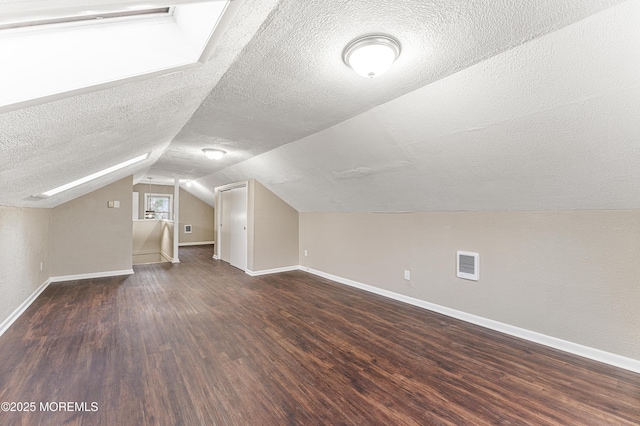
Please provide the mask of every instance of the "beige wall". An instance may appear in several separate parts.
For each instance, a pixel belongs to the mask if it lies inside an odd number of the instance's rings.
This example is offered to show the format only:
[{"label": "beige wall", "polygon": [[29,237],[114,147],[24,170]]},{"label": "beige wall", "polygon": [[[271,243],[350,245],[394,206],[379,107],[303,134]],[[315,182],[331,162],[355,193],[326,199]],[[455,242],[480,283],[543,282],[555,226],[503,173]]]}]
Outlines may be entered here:
[{"label": "beige wall", "polygon": [[[378,214],[340,213],[300,213],[300,264],[318,270],[440,305],[562,339],[635,359],[640,359],[640,221],[640,211],[493,212]],[[458,249],[480,253],[480,281],[476,282],[455,278],[455,254]],[[403,269],[411,270],[411,281],[403,280]]]},{"label": "beige wall", "polygon": [[148,220],[144,221],[137,221],[133,222],[132,251],[134,255],[155,253],[159,252],[162,231],[161,222],[160,220]]},{"label": "beige wall", "polygon": [[[50,277],[50,231],[51,209],[36,209],[5,207],[0,206],[0,324],[4,321],[25,301],[33,294],[35,290]],[[40,272],[41,261],[43,268]]]},{"label": "beige wall", "polygon": [[251,180],[249,184],[248,224],[249,237],[248,256],[248,270],[258,271],[298,265],[298,249],[299,231],[298,212],[257,181]]},{"label": "beige wall", "polygon": [[[51,244],[52,276],[61,276],[116,271],[130,270],[132,266],[132,190],[132,177],[128,177],[98,190],[75,199],[52,209]],[[107,201],[120,201],[120,208],[107,208]]]},{"label": "beige wall", "polygon": [[173,242],[174,222],[170,221],[166,221],[162,220],[164,221],[160,221],[161,230],[160,251],[165,260],[171,261],[173,258]]},{"label": "beige wall", "polygon": [[[214,241],[214,209],[203,201],[181,188],[180,191],[180,214],[179,243],[188,243],[209,242]],[[188,224],[192,225],[192,234],[186,234],[184,228]]]},{"label": "beige wall", "polygon": [[[209,205],[205,203],[185,190],[180,187],[180,197],[179,202],[180,206],[179,217],[180,221],[179,228],[179,243],[185,243],[208,242],[214,241],[214,209]],[[166,185],[137,184],[133,186],[133,192],[138,192],[139,203],[138,218],[142,219],[144,216],[144,197],[146,193],[170,194],[174,194],[174,187]],[[185,234],[184,229],[184,224],[192,224],[192,234]]]}]

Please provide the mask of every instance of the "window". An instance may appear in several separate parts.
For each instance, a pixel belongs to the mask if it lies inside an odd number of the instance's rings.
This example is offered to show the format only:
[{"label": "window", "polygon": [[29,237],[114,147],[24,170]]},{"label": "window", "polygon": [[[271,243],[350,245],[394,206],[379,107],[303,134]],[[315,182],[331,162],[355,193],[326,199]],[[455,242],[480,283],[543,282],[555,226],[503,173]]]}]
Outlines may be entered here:
[{"label": "window", "polygon": [[208,0],[167,7],[145,8],[130,6],[107,5],[97,10],[90,10],[76,1],[78,5],[65,8],[53,8],[37,12],[20,8],[20,4],[29,2],[17,2],[12,13],[5,13],[4,4],[0,16],[0,113],[19,108],[118,85],[176,71],[207,62],[221,33],[238,7],[229,1]]},{"label": "window", "polygon": [[173,194],[159,194],[145,193],[145,215],[144,219],[155,220],[172,220]]},{"label": "window", "polygon": [[50,190],[38,195],[34,195],[34,197],[41,198],[46,198],[88,182],[98,178],[114,172],[131,165],[147,159],[150,153],[147,153],[142,155],[105,169],[84,177]]},{"label": "window", "polygon": [[110,12],[90,14],[84,14],[44,19],[29,21],[16,21],[0,22],[0,30],[41,26],[59,24],[81,23],[88,21],[103,21],[104,19],[142,17],[156,17],[165,15],[172,16],[172,7],[165,7],[163,8],[157,8],[137,10],[130,10],[115,12]]}]

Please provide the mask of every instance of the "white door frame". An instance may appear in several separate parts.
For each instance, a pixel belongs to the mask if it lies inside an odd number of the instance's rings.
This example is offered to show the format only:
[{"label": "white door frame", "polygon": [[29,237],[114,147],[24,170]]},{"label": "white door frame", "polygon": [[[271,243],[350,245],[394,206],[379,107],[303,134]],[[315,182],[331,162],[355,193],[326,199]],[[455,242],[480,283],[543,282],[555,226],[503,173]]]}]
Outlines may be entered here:
[{"label": "white door frame", "polygon": [[[243,187],[246,187],[247,209],[249,205],[249,181],[242,181],[214,188],[214,200],[216,224],[216,235],[215,248],[213,258],[216,259],[221,259],[222,247],[221,231],[222,219],[222,199],[221,192]],[[248,242],[249,228],[248,230],[249,225],[247,222],[246,243],[247,252],[245,257],[248,261],[249,240]],[[246,261],[245,263],[243,271],[246,271]]]},{"label": "white door frame", "polygon": [[[241,187],[228,191],[231,204],[230,214],[229,241],[229,264],[246,272],[247,266],[247,257],[248,253],[247,246],[248,242],[247,237],[248,233],[247,229],[248,225],[248,206],[247,187]],[[223,196],[223,209],[224,207],[224,201],[227,197]],[[224,245],[221,249],[225,250]],[[227,195],[227,192],[222,193]]]}]

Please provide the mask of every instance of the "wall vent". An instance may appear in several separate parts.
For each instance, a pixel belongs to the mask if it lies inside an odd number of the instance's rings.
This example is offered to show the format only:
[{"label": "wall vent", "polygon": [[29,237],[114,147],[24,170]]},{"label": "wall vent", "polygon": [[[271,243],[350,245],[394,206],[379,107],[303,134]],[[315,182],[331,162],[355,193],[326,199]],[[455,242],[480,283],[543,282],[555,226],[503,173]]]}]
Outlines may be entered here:
[{"label": "wall vent", "polygon": [[192,225],[185,225],[185,234],[192,233]]},{"label": "wall vent", "polygon": [[457,277],[464,279],[479,281],[479,254],[477,253],[461,251],[457,251]]}]

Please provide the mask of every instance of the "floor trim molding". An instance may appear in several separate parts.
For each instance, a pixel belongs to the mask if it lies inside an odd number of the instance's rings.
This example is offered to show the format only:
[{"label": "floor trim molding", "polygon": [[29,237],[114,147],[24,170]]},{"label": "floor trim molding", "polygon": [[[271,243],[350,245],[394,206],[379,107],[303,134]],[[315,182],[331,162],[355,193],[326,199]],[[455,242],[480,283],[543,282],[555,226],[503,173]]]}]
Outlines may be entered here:
[{"label": "floor trim molding", "polygon": [[637,360],[586,346],[564,340],[471,314],[428,302],[408,296],[386,290],[345,278],[303,266],[299,266],[298,269],[342,284],[357,288],[402,302],[406,303],[490,329],[576,355],[634,372],[640,373],[640,360]]},{"label": "floor trim molding", "polygon": [[300,266],[296,265],[292,266],[276,268],[263,270],[254,271],[250,270],[249,269],[245,270],[245,273],[251,276],[257,276],[277,273],[293,271],[301,269],[300,268]]},{"label": "floor trim molding", "polygon": [[129,269],[127,270],[121,270],[101,272],[71,275],[51,277],[49,280],[53,283],[54,282],[59,282],[80,280],[84,279],[101,278],[118,276],[129,275],[133,275],[134,273],[133,269]]},{"label": "floor trim molding", "polygon": [[167,253],[163,251],[161,251],[160,254],[161,258],[165,260],[163,261],[169,262],[173,262],[173,258]]},{"label": "floor trim molding", "polygon": [[37,289],[10,314],[0,325],[0,337],[8,329],[37,298],[49,285],[52,282],[51,279],[47,279],[44,283],[40,285]]},{"label": "floor trim molding", "polygon": [[208,245],[214,245],[214,241],[206,241],[202,242],[196,242],[182,243],[178,243],[179,247],[185,246],[189,246]]},{"label": "floor trim molding", "polygon": [[158,254],[160,253],[159,250],[155,250],[151,249],[153,250],[144,250],[134,251],[132,252],[132,256],[148,255],[153,254]]}]

